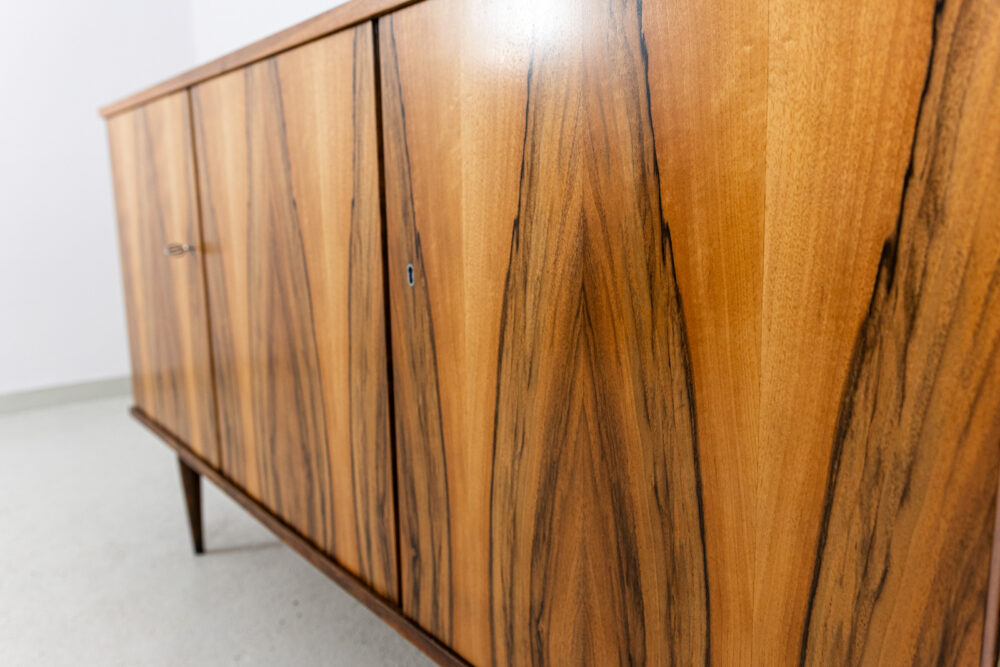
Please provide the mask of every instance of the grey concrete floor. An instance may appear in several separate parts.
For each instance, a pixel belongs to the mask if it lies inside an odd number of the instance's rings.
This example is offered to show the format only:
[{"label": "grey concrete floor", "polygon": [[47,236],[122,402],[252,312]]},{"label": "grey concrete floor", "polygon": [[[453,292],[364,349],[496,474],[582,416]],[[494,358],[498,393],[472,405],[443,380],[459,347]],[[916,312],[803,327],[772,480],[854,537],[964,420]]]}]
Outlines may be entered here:
[{"label": "grey concrete floor", "polygon": [[122,397],[0,416],[0,665],[298,665],[431,665],[420,652],[288,548],[208,482],[203,482],[206,554],[196,558],[191,551],[175,455],[125,414],[129,400]]}]

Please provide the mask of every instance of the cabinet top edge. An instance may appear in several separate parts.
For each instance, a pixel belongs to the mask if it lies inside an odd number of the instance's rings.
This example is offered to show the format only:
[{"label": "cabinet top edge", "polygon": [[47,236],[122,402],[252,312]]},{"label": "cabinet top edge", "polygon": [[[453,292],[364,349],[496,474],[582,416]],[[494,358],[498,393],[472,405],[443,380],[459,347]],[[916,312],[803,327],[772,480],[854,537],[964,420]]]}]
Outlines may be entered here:
[{"label": "cabinet top edge", "polygon": [[98,113],[106,119],[117,114],[231,71],[341,30],[346,29],[414,3],[421,0],[351,0],[346,3],[203,64],[100,108]]}]

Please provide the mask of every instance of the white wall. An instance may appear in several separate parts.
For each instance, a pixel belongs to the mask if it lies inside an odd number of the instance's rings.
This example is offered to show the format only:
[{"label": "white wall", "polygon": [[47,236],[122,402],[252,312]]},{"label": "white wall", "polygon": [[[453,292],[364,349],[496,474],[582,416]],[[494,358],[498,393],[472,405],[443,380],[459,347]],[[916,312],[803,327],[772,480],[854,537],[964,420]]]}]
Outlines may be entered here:
[{"label": "white wall", "polygon": [[25,2],[0,1],[0,331],[0,395],[124,376],[130,372],[106,129],[96,110],[101,106],[338,5],[345,0],[204,0],[112,0]]},{"label": "white wall", "polygon": [[272,0],[191,0],[193,12],[195,55],[199,62],[210,60],[314,16],[345,2],[347,0],[285,0],[279,3]]},{"label": "white wall", "polygon": [[109,161],[104,124],[97,115],[98,107],[191,66],[195,60],[190,5],[172,0],[76,0],[60,2],[0,2],[0,332],[0,394],[128,375],[129,369]]}]

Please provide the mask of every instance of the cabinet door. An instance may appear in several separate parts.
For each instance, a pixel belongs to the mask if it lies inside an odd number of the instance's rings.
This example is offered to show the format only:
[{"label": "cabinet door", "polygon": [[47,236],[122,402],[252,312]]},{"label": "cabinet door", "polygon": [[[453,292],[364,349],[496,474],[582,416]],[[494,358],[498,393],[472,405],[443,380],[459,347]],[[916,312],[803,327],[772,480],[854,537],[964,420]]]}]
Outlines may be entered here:
[{"label": "cabinet door", "polygon": [[[186,90],[113,117],[108,121],[133,374],[133,392],[136,405],[213,465],[219,465],[210,353],[188,95]],[[164,253],[170,243],[194,248],[175,257]]]},{"label": "cabinet door", "polygon": [[[475,664],[696,664],[709,656],[710,620],[728,640],[715,654],[738,664],[751,598],[745,491],[737,471],[748,450],[735,435],[746,424],[753,399],[756,329],[752,280],[760,258],[737,250],[758,245],[762,189],[764,13],[757,9],[647,1],[645,10],[633,3],[466,0],[429,0],[380,20],[389,263],[396,401],[403,610]],[[672,51],[667,45],[708,33],[699,58],[693,44]],[[716,546],[717,579],[710,578],[706,544]],[[712,494],[715,525],[708,525],[707,488]],[[710,585],[732,605],[710,603]],[[693,359],[708,367],[695,383]],[[711,391],[696,398],[701,383]]]},{"label": "cabinet door", "polygon": [[395,534],[388,404],[372,27],[364,24],[201,84],[192,91],[206,246],[206,275],[213,316],[211,324],[220,411],[222,469],[245,490],[386,597],[396,597]]}]

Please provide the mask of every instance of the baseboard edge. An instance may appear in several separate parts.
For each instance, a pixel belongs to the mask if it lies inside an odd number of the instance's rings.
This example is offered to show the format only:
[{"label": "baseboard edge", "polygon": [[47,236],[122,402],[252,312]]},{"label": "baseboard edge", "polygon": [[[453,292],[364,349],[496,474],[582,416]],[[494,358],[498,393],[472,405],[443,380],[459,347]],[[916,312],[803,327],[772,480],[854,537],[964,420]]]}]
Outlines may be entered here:
[{"label": "baseboard edge", "polygon": [[118,396],[127,396],[131,391],[131,377],[125,376],[52,387],[0,395],[0,414],[5,414],[51,407],[66,404]]}]

